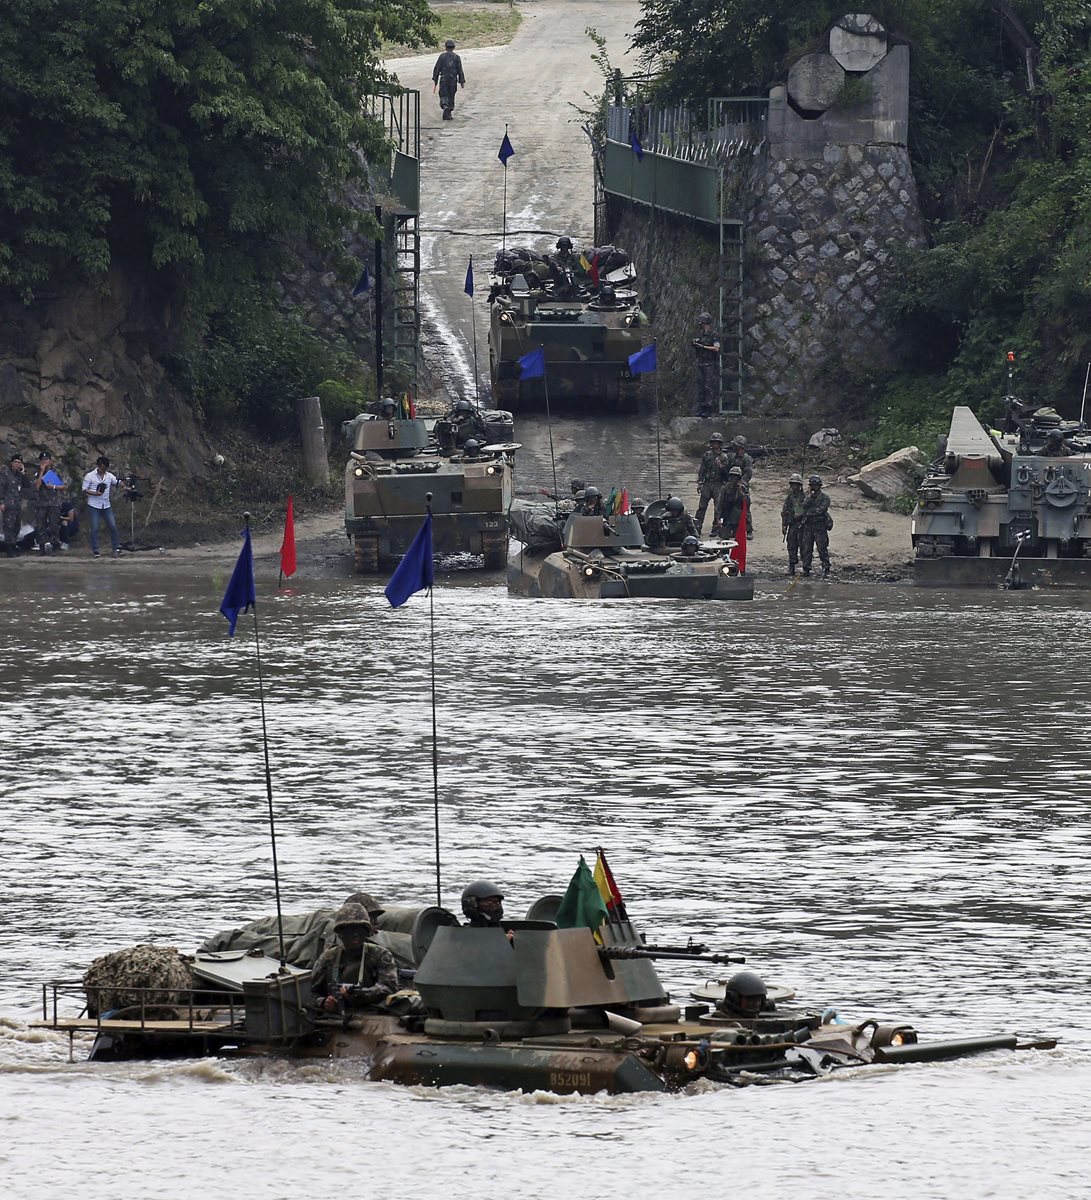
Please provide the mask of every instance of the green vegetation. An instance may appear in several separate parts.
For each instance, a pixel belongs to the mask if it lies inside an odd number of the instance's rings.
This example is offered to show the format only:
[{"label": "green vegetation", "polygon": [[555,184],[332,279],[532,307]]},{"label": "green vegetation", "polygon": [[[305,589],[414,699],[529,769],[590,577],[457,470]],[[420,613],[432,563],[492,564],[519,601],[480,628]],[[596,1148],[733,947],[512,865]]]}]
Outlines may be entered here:
[{"label": "green vegetation", "polygon": [[[436,17],[435,40],[439,48],[448,37],[456,41],[458,50],[506,44],[513,38],[522,21],[522,14],[507,0],[488,0],[484,7],[472,7],[461,4],[453,5],[438,3],[432,6]],[[383,47],[383,58],[390,59],[425,52],[423,48],[391,42]]]},{"label": "green vegetation", "polygon": [[[876,454],[911,441],[923,446],[946,425],[952,403],[967,403],[986,414],[1004,388],[1003,352],[1014,349],[1020,368],[1015,387],[1023,396],[1074,410],[1091,353],[1091,74],[1091,7],[1079,0],[894,0],[863,6],[911,47],[910,150],[933,245],[899,264],[905,282],[889,308],[907,335],[907,362],[896,376],[866,381],[868,412],[877,417]],[[821,45],[831,21],[852,7],[826,0],[646,0],[633,42],[650,68],[661,71],[658,89],[663,99],[703,101],[708,95],[759,94],[785,73],[795,56]]]}]

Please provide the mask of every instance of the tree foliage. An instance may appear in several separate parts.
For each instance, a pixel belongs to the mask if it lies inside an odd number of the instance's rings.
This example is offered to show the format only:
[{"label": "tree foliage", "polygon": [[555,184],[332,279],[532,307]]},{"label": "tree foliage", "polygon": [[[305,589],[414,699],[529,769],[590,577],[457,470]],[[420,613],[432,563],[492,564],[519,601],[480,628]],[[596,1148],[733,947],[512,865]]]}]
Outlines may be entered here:
[{"label": "tree foliage", "polygon": [[[863,6],[911,48],[910,153],[934,245],[905,259],[905,284],[892,302],[893,312],[912,336],[910,370],[887,382],[890,429],[904,428],[915,406],[927,420],[952,402],[986,404],[1001,389],[1003,351],[1014,348],[1024,366],[1023,391],[1056,404],[1073,395],[1091,351],[1091,4],[1084,0],[895,0]],[[830,24],[852,6],[820,0],[645,0],[633,42],[657,77],[661,98],[704,102],[705,97],[760,93],[784,77],[793,57],[822,45]]]},{"label": "tree foliage", "polygon": [[134,257],[179,280],[214,310],[231,290],[274,273],[284,241],[298,235],[335,257],[342,229],[368,222],[344,204],[345,187],[366,173],[365,159],[379,149],[381,133],[364,115],[362,99],[385,79],[377,55],[384,40],[414,45],[430,42],[433,18],[425,0],[5,0],[0,18],[0,288],[28,299],[61,283],[100,278],[118,255]]}]

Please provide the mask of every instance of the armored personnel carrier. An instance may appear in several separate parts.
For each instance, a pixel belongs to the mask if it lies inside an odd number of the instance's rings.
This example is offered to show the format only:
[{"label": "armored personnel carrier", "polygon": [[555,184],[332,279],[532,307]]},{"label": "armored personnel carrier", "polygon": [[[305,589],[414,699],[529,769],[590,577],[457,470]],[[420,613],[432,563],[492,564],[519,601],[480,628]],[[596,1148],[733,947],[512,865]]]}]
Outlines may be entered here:
[{"label": "armored personnel carrier", "polygon": [[[508,584],[510,592],[531,597],[596,599],[603,598],[663,598],[747,600],[754,598],[753,578],[741,573],[729,554],[736,541],[704,540],[689,554],[678,547],[650,550],[636,515],[628,514],[608,518],[572,515],[559,520],[551,506],[514,501],[507,517],[514,541],[508,560]],[[649,507],[650,520],[655,520],[656,503]]]},{"label": "armored personnel carrier", "polygon": [[[380,1006],[331,1013],[312,1000],[308,970],[240,949],[177,957],[192,974],[192,987],[110,989],[54,982],[43,985],[43,1028],[93,1037],[90,1059],[271,1055],[291,1059],[355,1059],[372,1079],[411,1085],[480,1085],[509,1090],[567,1093],[671,1091],[702,1079],[740,1086],[753,1081],[802,1080],[865,1064],[952,1058],[984,1050],[1027,1048],[1013,1034],[920,1044],[913,1026],[868,1020],[847,1025],[823,1007],[762,1007],[754,1017],[732,1017],[704,1002],[681,1008],[672,1001],[654,966],[658,958],[700,964],[743,962],[738,956],[648,945],[629,919],[610,919],[593,934],[590,928],[561,928],[541,915],[541,902],[522,920],[486,928],[461,927],[447,910],[392,910],[403,952],[414,965],[412,983]],[[61,1013],[65,1001],[88,1012],[78,1017]]]},{"label": "armored personnel carrier", "polygon": [[[635,290],[635,271],[623,253],[610,247],[603,264],[620,263],[613,269],[603,271],[597,284],[576,270],[551,268],[548,261],[528,250],[499,252],[491,279],[489,344],[493,402],[513,411],[543,408],[548,385],[550,406],[588,412],[637,412],[639,401],[639,378],[629,373],[628,358],[642,347],[649,329]],[[546,379],[521,380],[518,359],[537,348],[544,348]]]},{"label": "armored personnel carrier", "polygon": [[448,421],[436,421],[431,431],[424,419],[359,418],[354,422],[353,447],[345,470],[346,532],[353,544],[356,573],[372,573],[404,554],[427,513],[429,493],[433,520],[433,546],[436,554],[463,552],[483,555],[486,569],[500,569],[505,565],[508,541],[505,514],[512,498],[514,454],[518,447],[512,440],[513,422],[509,412],[487,411],[477,415],[489,441],[468,454]]},{"label": "armored personnel carrier", "polygon": [[1010,400],[1005,431],[987,431],[968,407],[956,407],[942,451],[918,489],[912,527],[916,584],[924,586],[1091,586],[1091,430],[1076,422],[1064,423],[1053,409],[1028,409]]}]

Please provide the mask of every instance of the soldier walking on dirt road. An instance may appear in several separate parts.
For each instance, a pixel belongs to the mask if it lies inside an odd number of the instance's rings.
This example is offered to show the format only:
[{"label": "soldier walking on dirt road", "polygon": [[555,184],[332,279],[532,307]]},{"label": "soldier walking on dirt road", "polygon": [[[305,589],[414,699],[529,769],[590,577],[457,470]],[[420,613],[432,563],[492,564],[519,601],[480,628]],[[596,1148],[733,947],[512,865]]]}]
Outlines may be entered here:
[{"label": "soldier walking on dirt road", "polygon": [[432,75],[435,93],[438,85],[441,108],[444,120],[452,119],[455,102],[455,97],[458,86],[465,87],[465,78],[460,56],[455,53],[455,42],[449,38],[445,44],[445,50],[437,59]]}]

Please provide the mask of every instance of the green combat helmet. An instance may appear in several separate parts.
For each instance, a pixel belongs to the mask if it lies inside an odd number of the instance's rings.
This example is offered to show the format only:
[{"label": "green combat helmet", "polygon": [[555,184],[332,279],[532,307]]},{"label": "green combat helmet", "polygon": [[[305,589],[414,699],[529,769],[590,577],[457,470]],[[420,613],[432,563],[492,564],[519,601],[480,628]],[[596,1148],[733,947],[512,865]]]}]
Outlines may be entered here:
[{"label": "green combat helmet", "polygon": [[336,933],[344,928],[355,927],[366,928],[370,934],[374,928],[367,909],[361,903],[347,902],[340,907],[335,915],[333,926]]},{"label": "green combat helmet", "polygon": [[794,486],[798,484],[801,488],[804,482],[800,473],[793,473],[789,478],[789,484]]}]

